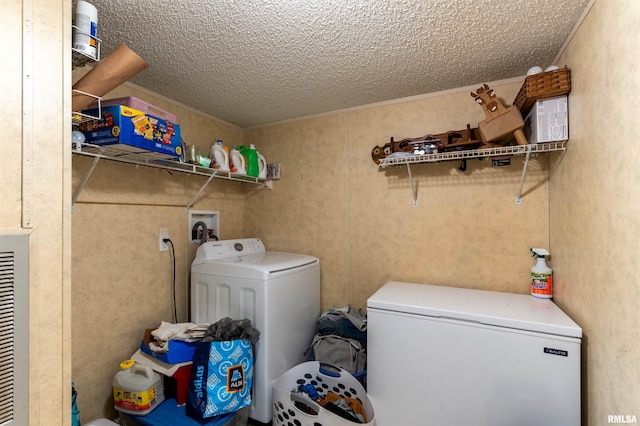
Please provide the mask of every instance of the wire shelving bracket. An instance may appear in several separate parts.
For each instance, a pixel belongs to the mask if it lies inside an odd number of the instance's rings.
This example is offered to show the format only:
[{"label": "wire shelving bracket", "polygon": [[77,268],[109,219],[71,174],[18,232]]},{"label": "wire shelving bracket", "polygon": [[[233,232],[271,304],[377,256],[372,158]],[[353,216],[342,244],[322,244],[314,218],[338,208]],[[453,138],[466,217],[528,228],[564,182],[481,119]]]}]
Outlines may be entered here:
[{"label": "wire shelving bracket", "polygon": [[504,146],[469,150],[453,151],[441,153],[424,154],[394,157],[387,157],[380,160],[379,168],[394,167],[398,167],[402,165],[406,165],[413,197],[413,203],[414,207],[418,207],[417,194],[417,184],[414,180],[411,171],[411,164],[434,163],[449,161],[475,159],[489,157],[525,155],[525,159],[521,176],[519,188],[515,203],[519,206],[522,202],[522,191],[526,174],[528,163],[532,154],[548,153],[554,151],[566,151],[566,141],[560,141],[556,142],[552,142],[522,145]]},{"label": "wire shelving bracket", "polygon": [[93,158],[92,163],[78,186],[75,190],[72,199],[72,211],[74,211],[76,202],[81,192],[86,185],[96,166],[102,159],[171,171],[203,176],[207,177],[206,181],[186,206],[186,210],[190,208],[214,178],[258,185],[262,189],[272,189],[271,181],[264,179],[203,167],[194,164],[184,163],[169,158],[164,154],[149,151],[139,152],[131,152],[113,145],[106,145],[100,146],[82,142],[72,142],[72,153]]}]

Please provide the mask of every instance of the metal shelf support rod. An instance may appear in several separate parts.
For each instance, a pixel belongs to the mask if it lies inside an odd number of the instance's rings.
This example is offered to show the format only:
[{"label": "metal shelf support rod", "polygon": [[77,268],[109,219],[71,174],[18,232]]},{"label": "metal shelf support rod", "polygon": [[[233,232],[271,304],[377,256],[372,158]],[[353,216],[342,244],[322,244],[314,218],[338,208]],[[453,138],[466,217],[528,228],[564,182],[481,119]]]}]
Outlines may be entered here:
[{"label": "metal shelf support rod", "polygon": [[413,177],[411,172],[411,168],[409,163],[406,164],[411,187],[413,195],[413,203],[414,207],[418,207],[417,196],[417,182],[414,183]]},{"label": "metal shelf support rod", "polygon": [[78,198],[81,192],[87,183],[94,170],[98,163],[101,157],[95,156],[92,163],[81,182],[74,192],[72,199],[72,214],[75,210],[75,205]]},{"label": "metal shelf support rod", "polygon": [[205,189],[216,175],[217,173],[218,172],[213,172],[197,193],[195,195],[186,206],[186,210],[188,211],[192,205],[193,205],[200,195]]},{"label": "metal shelf support rod", "polygon": [[527,150],[524,163],[521,177],[520,182],[518,194],[515,201],[516,205],[520,205],[522,201],[521,197],[523,188],[524,181],[527,169],[528,163],[530,158],[531,152],[530,150]]}]

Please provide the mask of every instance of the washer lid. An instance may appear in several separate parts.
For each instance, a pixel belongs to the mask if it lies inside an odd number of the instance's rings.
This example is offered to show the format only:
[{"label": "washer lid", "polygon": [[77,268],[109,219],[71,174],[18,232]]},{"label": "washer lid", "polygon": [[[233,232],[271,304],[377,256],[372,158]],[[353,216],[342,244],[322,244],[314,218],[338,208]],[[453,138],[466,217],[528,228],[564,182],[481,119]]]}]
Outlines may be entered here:
[{"label": "washer lid", "polygon": [[483,324],[557,335],[561,336],[582,338],[582,329],[549,299],[539,299],[528,295],[420,284],[416,284],[391,281],[387,283],[368,299],[367,305],[369,309],[374,309],[474,322]]},{"label": "washer lid", "polygon": [[198,263],[194,262],[192,266],[192,272],[219,276],[224,276],[253,279],[267,279],[296,272],[318,266],[319,264],[319,259],[312,256],[299,254],[279,252],[265,252],[231,256],[210,260]]}]

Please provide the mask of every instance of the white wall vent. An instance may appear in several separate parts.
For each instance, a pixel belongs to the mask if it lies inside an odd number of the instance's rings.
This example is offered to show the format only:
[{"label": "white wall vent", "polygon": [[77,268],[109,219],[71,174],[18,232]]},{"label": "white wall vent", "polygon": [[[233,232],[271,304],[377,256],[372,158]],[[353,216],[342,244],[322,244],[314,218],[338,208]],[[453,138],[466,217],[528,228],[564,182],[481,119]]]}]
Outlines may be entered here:
[{"label": "white wall vent", "polygon": [[29,328],[28,299],[28,235],[0,235],[0,426],[15,426],[28,424],[28,361],[29,357],[28,346],[29,339],[28,332]]}]

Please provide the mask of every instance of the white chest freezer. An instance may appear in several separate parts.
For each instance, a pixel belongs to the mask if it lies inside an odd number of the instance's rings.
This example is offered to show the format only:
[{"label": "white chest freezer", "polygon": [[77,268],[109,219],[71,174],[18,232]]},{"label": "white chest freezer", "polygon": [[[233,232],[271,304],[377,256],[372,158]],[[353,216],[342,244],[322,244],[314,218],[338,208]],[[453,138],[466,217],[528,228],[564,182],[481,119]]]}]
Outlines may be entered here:
[{"label": "white chest freezer", "polygon": [[368,299],[368,394],[375,410],[377,426],[466,425],[482,426],[547,425],[579,426],[581,417],[580,361],[582,329],[550,300],[516,294],[397,282],[388,282]]}]

